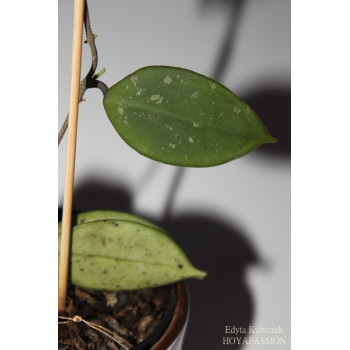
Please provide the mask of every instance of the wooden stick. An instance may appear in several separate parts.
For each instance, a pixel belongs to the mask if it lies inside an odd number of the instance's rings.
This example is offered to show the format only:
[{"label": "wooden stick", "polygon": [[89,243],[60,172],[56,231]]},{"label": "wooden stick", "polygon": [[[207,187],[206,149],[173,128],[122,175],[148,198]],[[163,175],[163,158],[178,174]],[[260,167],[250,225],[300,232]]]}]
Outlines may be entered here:
[{"label": "wooden stick", "polygon": [[71,77],[70,107],[69,112],[68,135],[68,140],[66,164],[65,186],[64,197],[63,212],[62,229],[60,259],[60,270],[58,288],[58,311],[62,311],[65,309],[66,301],[70,252],[71,236],[71,227],[72,207],[73,195],[74,173],[76,146],[77,124],[78,115],[79,93],[81,66],[82,38],[85,0],[75,0],[74,10],[72,60]]}]

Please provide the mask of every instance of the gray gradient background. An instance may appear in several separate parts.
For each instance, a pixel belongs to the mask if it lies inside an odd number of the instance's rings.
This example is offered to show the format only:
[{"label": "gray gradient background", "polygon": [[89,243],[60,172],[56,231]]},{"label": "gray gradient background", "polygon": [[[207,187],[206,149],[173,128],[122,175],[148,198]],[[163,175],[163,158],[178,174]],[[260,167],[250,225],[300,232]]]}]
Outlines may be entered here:
[{"label": "gray gradient background", "polygon": [[[127,210],[156,222],[170,231],[179,242],[195,265],[209,273],[204,281],[191,280],[187,282],[191,300],[191,314],[183,350],[210,349],[222,349],[225,326],[282,326],[289,345],[276,347],[290,350],[290,94],[290,0],[164,0],[124,1],[90,0],[89,5],[92,29],[98,36],[96,42],[99,54],[99,69],[108,68],[102,79],[109,87],[138,68],[149,65],[168,65],[184,67],[215,78],[231,89],[251,105],[261,117],[272,134],[279,140],[279,144],[263,146],[245,157],[221,166],[203,169],[183,169],[158,163],[141,156],[126,145],[115,132],[104,112],[101,93],[97,90],[90,90],[85,94],[86,102],[80,103],[75,184],[74,207],[79,210],[102,209]],[[71,56],[73,0],[60,0],[58,4],[59,18],[59,127],[68,111]],[[58,199],[61,206],[64,183],[66,136],[59,148],[59,172]],[[90,68],[90,51],[84,44],[82,77]],[[269,346],[250,345],[236,348],[254,350]]]}]

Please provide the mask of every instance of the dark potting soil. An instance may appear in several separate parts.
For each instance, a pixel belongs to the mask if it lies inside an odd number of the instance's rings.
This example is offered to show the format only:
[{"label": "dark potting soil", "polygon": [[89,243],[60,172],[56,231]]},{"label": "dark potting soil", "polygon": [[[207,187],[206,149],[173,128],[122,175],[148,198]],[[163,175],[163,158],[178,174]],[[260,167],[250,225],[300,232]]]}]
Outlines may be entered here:
[{"label": "dark potting soil", "polygon": [[58,349],[111,350],[124,349],[145,350],[150,348],[160,337],[169,324],[176,302],[176,296],[175,285],[129,292],[108,292],[83,289],[71,285],[68,290],[68,305],[65,311],[59,314],[58,339]]}]

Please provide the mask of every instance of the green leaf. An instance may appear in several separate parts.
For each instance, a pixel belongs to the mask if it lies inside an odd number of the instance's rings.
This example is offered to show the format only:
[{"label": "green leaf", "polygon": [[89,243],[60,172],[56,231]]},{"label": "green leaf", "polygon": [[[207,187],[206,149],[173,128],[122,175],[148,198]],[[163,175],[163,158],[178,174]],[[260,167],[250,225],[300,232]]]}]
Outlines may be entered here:
[{"label": "green leaf", "polygon": [[104,99],[104,107],[111,122],[122,138],[133,148],[140,153],[150,158],[164,163],[182,166],[203,167],[218,165],[243,156],[257,147],[265,143],[273,143],[277,140],[271,136],[257,115],[250,107],[231,91],[219,83],[200,74],[180,68],[161,66],[149,66],[141,69],[126,77],[108,90]]},{"label": "green leaf", "polygon": [[[99,221],[106,220],[122,220],[129,221],[142,224],[146,226],[160,230],[167,234],[163,229],[156,225],[144,219],[132,214],[128,213],[109,210],[96,210],[94,211],[90,211],[76,214],[72,216],[72,226],[78,225],[84,223]],[[58,222],[58,233],[61,234],[61,230],[62,222]]]},{"label": "green leaf", "polygon": [[[171,283],[191,277],[204,278],[207,273],[194,268],[184,253],[175,241],[162,231],[150,226],[131,221],[119,220],[105,220],[79,224],[73,227],[71,252],[70,279],[72,284],[85,288],[100,290],[131,290],[154,287]],[[60,247],[60,233],[58,245]]]}]

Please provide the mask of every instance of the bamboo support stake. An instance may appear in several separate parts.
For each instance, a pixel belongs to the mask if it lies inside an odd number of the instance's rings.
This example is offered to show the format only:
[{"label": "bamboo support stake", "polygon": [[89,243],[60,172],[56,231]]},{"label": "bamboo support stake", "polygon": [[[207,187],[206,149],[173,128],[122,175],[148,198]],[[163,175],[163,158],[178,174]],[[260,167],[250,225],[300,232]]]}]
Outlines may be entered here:
[{"label": "bamboo support stake", "polygon": [[74,173],[76,147],[77,125],[78,115],[79,93],[81,66],[82,40],[85,0],[75,0],[73,26],[72,66],[71,71],[71,80],[70,103],[68,129],[68,140],[66,164],[65,184],[63,210],[62,231],[60,257],[60,268],[58,288],[58,311],[64,310],[66,303],[68,276],[70,251],[71,237],[71,227],[72,207],[73,195]]}]

